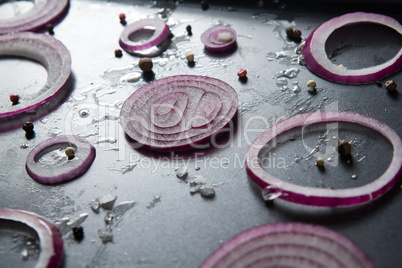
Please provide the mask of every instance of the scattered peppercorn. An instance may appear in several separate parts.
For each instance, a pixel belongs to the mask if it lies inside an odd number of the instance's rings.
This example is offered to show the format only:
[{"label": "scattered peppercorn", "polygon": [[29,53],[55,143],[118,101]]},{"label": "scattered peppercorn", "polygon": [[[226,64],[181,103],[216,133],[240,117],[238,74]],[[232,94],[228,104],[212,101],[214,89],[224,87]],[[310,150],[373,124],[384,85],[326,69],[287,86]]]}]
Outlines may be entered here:
[{"label": "scattered peppercorn", "polygon": [[115,57],[120,58],[121,58],[123,54],[122,55],[122,50],[121,49],[117,49],[113,52],[115,53]]},{"label": "scattered peppercorn", "polygon": [[237,74],[240,78],[242,78],[247,76],[247,70],[246,70],[242,68],[241,68]]},{"label": "scattered peppercorn", "polygon": [[298,29],[294,30],[293,31],[293,38],[296,42],[297,41],[301,40],[302,32]]},{"label": "scattered peppercorn", "polygon": [[120,22],[122,25],[126,25],[127,24],[126,19],[126,17],[124,13],[120,13],[119,16]]},{"label": "scattered peppercorn", "polygon": [[291,39],[293,39],[293,31],[294,31],[292,27],[290,27],[286,29],[286,33],[288,38]]},{"label": "scattered peppercorn", "polygon": [[385,88],[390,92],[395,91],[397,88],[397,84],[394,80],[390,80],[386,82],[385,83]]},{"label": "scattered peppercorn", "polygon": [[174,34],[170,31],[169,30],[168,38],[172,39],[174,36]]},{"label": "scattered peppercorn", "polygon": [[50,35],[54,35],[54,27],[52,23],[47,23],[45,26],[48,31],[48,32]]},{"label": "scattered peppercorn", "polygon": [[22,127],[22,128],[26,133],[25,132],[25,137],[29,140],[33,139],[35,136],[35,132],[33,131],[34,127],[33,123],[31,122],[25,122]]},{"label": "scattered peppercorn", "polygon": [[191,36],[192,34],[192,29],[191,25],[187,25],[186,28],[188,35]]},{"label": "scattered peppercorn", "polygon": [[316,87],[317,85],[315,81],[313,80],[309,80],[307,83],[308,91],[313,94],[316,94]]},{"label": "scattered peppercorn", "polygon": [[82,227],[73,227],[72,229],[74,238],[78,241],[82,241],[84,237],[84,232]]},{"label": "scattered peppercorn", "polygon": [[351,154],[351,144],[347,141],[343,140],[339,140],[337,146],[337,150],[340,155],[346,156]]},{"label": "scattered peppercorn", "polygon": [[19,95],[15,95],[17,94],[13,95],[10,95],[10,100],[12,103],[12,105],[17,105],[19,103],[19,99],[20,99]]},{"label": "scattered peppercorn", "polygon": [[316,163],[317,166],[319,167],[323,167],[324,165],[324,159],[320,157],[321,158],[317,158]]},{"label": "scattered peppercorn", "polygon": [[194,54],[192,53],[188,53],[187,55],[186,53],[186,58],[188,62],[189,63],[193,63],[194,61]]},{"label": "scattered peppercorn", "polygon": [[69,160],[71,160],[75,157],[75,153],[76,151],[74,147],[68,147],[65,149],[65,153]]},{"label": "scattered peppercorn", "polygon": [[22,125],[24,126],[22,127],[24,131],[28,133],[33,132],[34,126],[32,122],[26,122]]},{"label": "scattered peppercorn", "polygon": [[207,10],[209,7],[208,1],[204,0],[202,1],[201,2],[201,6],[202,10]]},{"label": "scattered peppercorn", "polygon": [[148,72],[151,71],[153,67],[153,63],[151,59],[149,58],[143,58],[139,61],[139,65],[140,69],[144,72]]}]

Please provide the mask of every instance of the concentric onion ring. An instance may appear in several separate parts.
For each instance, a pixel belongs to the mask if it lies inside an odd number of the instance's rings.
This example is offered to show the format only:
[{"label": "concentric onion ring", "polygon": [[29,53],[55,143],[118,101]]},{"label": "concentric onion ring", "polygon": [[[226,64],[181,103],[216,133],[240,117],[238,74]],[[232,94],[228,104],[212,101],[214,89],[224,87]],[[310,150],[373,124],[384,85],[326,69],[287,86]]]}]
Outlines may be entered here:
[{"label": "concentric onion ring", "polygon": [[337,267],[352,268],[374,268],[375,266],[368,256],[356,245],[346,237],[341,234],[321,226],[298,223],[278,223],[257,227],[246,231],[238,235],[223,245],[202,263],[201,268],[213,268],[246,267],[251,268],[262,267],[266,268],[275,267],[321,268],[333,268]]},{"label": "concentric onion ring", "polygon": [[[130,53],[137,51],[146,49],[158,45],[165,40],[169,33],[169,27],[162,21],[158,19],[142,19],[126,26],[121,34],[119,42],[120,46],[126,51]],[[130,36],[136,32],[149,29],[147,28],[154,28],[154,31],[152,35],[149,39],[135,42],[130,40]]]},{"label": "concentric onion ring", "polygon": [[20,210],[0,209],[0,220],[7,220],[11,221],[20,222],[28,226],[37,232],[40,241],[40,251],[39,258],[35,267],[38,268],[47,268],[58,267],[61,263],[63,255],[63,241],[61,233],[57,226],[45,218],[34,213]]},{"label": "concentric onion ring", "polygon": [[183,149],[206,140],[218,132],[229,123],[237,111],[238,103],[237,95],[234,89],[224,82],[214,78],[189,75],[179,75],[165,78],[155,81],[137,90],[123,104],[120,115],[120,122],[127,135],[134,140],[148,147],[160,150],[172,150]]},{"label": "concentric onion ring", "polygon": [[[273,190],[278,191],[277,187],[280,185],[281,194],[279,198],[292,202],[307,205],[324,207],[351,206],[366,203],[378,198],[384,194],[395,184],[402,173],[402,142],[398,135],[388,126],[382,122],[368,116],[360,114],[348,112],[321,112],[323,113],[304,114],[298,115],[285,120],[273,126],[256,139],[250,147],[246,155],[246,166],[247,172],[251,179],[257,183],[262,189],[268,189],[271,185]],[[389,140],[393,148],[393,159],[385,172],[378,178],[374,181],[365,185],[358,187],[346,189],[334,189],[314,188],[296,185],[279,179],[269,174],[261,167],[259,157],[259,152],[266,144],[285,131],[308,124],[331,122],[337,121],[356,123],[377,131]]]},{"label": "concentric onion ring", "polygon": [[205,47],[207,49],[211,51],[226,51],[234,47],[236,44],[237,35],[235,30],[233,28],[226,26],[215,26],[205,31],[201,36],[201,40]]},{"label": "concentric onion ring", "polygon": [[46,0],[35,4],[33,8],[26,13],[7,20],[0,20],[0,35],[3,34],[16,32],[37,30],[37,29],[56,19],[68,6],[68,0]]},{"label": "concentric onion ring", "polygon": [[46,103],[55,97],[64,87],[71,73],[71,57],[69,51],[62,43],[51,36],[47,35],[24,32],[0,36],[0,56],[19,56],[35,60],[42,64],[46,69],[48,73],[47,81],[43,88],[38,92],[28,96],[20,95],[21,99],[20,104],[2,108],[0,115],[0,123],[8,121],[12,118],[15,118],[24,114],[35,113],[36,108]]},{"label": "concentric onion ring", "polygon": [[[43,184],[56,184],[72,180],[84,174],[89,168],[93,162],[96,154],[95,148],[87,141],[82,137],[71,135],[62,135],[51,138],[37,145],[29,154],[26,161],[26,169],[28,174],[37,181]],[[60,166],[46,167],[42,166],[38,162],[41,157],[48,152],[62,147],[64,144],[67,147],[74,147],[76,150],[75,156],[72,160],[68,160]]]},{"label": "concentric onion ring", "polygon": [[402,68],[402,47],[393,58],[382,64],[376,66],[355,70],[346,69],[336,65],[328,59],[325,49],[325,43],[328,38],[335,30],[348,25],[359,23],[373,23],[383,25],[392,29],[402,35],[402,25],[396,20],[390,17],[378,14],[355,12],[331,19],[320,26],[311,33],[305,41],[302,51],[307,67],[316,74],[328,80],[341,83],[350,84],[358,84],[371,83],[377,81],[398,71]]}]

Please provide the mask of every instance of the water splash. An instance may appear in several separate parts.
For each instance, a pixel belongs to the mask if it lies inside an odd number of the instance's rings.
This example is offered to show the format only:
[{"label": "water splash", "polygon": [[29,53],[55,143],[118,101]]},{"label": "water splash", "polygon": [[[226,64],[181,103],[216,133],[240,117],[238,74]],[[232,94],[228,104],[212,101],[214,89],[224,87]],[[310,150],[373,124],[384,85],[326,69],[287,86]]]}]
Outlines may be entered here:
[{"label": "water splash", "polygon": [[262,190],[262,198],[266,201],[271,201],[276,199],[282,195],[282,190],[279,184],[277,186],[271,185],[268,186],[263,189]]}]

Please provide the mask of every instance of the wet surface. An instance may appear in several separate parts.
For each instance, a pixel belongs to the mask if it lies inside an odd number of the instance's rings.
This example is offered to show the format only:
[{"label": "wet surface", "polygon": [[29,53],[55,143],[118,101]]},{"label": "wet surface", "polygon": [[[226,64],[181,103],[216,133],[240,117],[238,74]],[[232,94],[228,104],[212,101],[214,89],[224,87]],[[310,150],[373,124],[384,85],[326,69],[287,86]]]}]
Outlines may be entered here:
[{"label": "wet surface", "polygon": [[[351,86],[332,83],[316,76],[300,63],[299,44],[287,39],[285,29],[290,26],[300,29],[305,37],[323,22],[342,13],[320,12],[312,16],[310,12],[282,9],[281,2],[248,8],[212,5],[208,11],[201,10],[198,2],[176,4],[172,1],[160,1],[153,4],[147,1],[72,1],[67,15],[54,29],[55,35],[69,50],[72,56],[73,90],[66,101],[56,110],[34,122],[36,135],[28,141],[22,128],[0,134],[2,156],[0,160],[0,208],[22,209],[39,213],[64,227],[65,267],[196,267],[223,242],[246,229],[273,222],[298,221],[321,224],[347,235],[372,257],[379,267],[397,267],[400,262],[399,249],[402,245],[401,216],[402,197],[400,183],[381,200],[358,210],[319,209],[295,205],[275,199],[274,204],[266,205],[260,191],[247,176],[244,166],[244,156],[251,142],[272,125],[293,115],[309,112],[341,110],[366,114],[384,122],[402,136],[400,94],[392,95],[376,84]],[[162,53],[154,59],[154,79],[181,74],[205,75],[223,80],[235,89],[239,97],[239,108],[236,117],[236,127],[227,127],[228,137],[215,144],[213,149],[183,153],[169,152],[159,153],[137,148],[126,136],[119,123],[119,115],[123,102],[135,91],[149,82],[138,66],[139,57],[123,52],[123,58],[115,58],[114,50],[119,48],[118,39],[123,28],[118,17],[124,11],[128,23],[147,17],[158,17],[166,21],[174,35],[166,51],[155,49],[144,53]],[[270,171],[281,179],[303,185],[346,188],[372,181],[385,170],[392,156],[392,149],[385,139],[372,132],[354,126],[340,129],[337,134],[324,130],[316,131],[280,144],[273,150],[276,167],[284,157],[284,168],[276,168]],[[32,180],[25,171],[25,160],[30,150],[47,138],[65,134],[81,135],[96,147],[97,156],[90,169],[81,177],[71,182],[55,186],[44,186]],[[238,36],[236,49],[224,54],[208,53],[200,41],[201,33],[214,25],[226,25],[234,28]],[[20,94],[21,99],[43,74],[23,76],[19,82],[4,78],[5,72],[0,72],[2,84],[0,105],[10,105],[8,94]],[[329,147],[336,134],[351,142],[353,147],[353,167],[341,162]],[[0,240],[0,259],[19,261],[23,265],[35,260],[34,255],[23,261],[26,238],[16,251],[8,241]],[[117,198],[111,209],[102,209],[99,199],[112,194]],[[190,178],[202,176],[206,181],[196,187],[197,194],[191,195]],[[85,237],[80,243],[74,239],[71,227],[84,227]],[[363,64],[373,64],[393,51],[394,46],[375,57],[368,57]],[[340,50],[336,58],[354,59],[359,60],[352,50]],[[326,171],[322,172],[314,165],[317,156],[324,155]],[[18,68],[19,63],[1,60],[0,70]],[[317,94],[309,94],[306,84],[311,78],[317,82]],[[238,81],[237,72],[242,68],[248,69],[247,82]],[[201,198],[198,192],[203,184],[206,196],[214,190],[214,198]],[[55,152],[49,161],[64,159],[63,152]],[[195,64],[190,66],[184,56],[193,52]],[[0,231],[7,231],[6,239],[13,239],[14,231],[5,230],[0,221]],[[402,84],[400,72],[390,78]],[[192,36],[187,36],[186,27],[192,25]],[[361,51],[373,51],[374,45]],[[273,200],[278,196],[264,196]]]}]

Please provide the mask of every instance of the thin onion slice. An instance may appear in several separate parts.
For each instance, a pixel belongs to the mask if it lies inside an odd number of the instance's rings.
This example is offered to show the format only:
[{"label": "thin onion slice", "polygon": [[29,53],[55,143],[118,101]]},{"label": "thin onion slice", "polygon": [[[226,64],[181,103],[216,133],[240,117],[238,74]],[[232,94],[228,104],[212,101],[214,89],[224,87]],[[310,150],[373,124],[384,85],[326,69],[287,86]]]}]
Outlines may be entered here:
[{"label": "thin onion slice", "polygon": [[[137,21],[126,26],[121,34],[119,42],[120,46],[127,52],[131,53],[153,47],[158,45],[165,40],[169,33],[169,27],[162,21],[158,19],[143,19],[138,21]],[[136,41],[129,40],[131,36],[137,32],[146,31],[151,31],[154,30],[153,35],[146,40]]]},{"label": "thin onion slice", "polygon": [[39,258],[35,266],[37,268],[41,268],[48,267],[46,268],[58,267],[61,263],[63,256],[63,240],[62,235],[60,231],[57,226],[47,219],[32,212],[25,211],[21,210],[0,209],[0,220],[5,220],[23,223],[24,224],[35,230],[38,235],[40,244],[40,251]]},{"label": "thin onion slice", "polygon": [[238,103],[238,98],[234,89],[226,83],[214,78],[190,75],[178,75],[157,80],[137,90],[123,104],[120,115],[121,125],[128,136],[144,146],[159,150],[180,150],[205,141],[222,130],[231,120],[237,111]]},{"label": "thin onion slice", "polygon": [[360,248],[349,239],[341,234],[321,226],[299,223],[276,223],[257,227],[246,231],[238,235],[223,245],[203,262],[200,268],[250,267],[248,268],[261,267],[267,268],[274,267],[325,268],[345,267],[343,268],[374,268],[375,264],[371,260]]},{"label": "thin onion slice", "polygon": [[[43,184],[57,184],[72,180],[79,177],[87,171],[95,159],[96,153],[95,148],[87,141],[81,137],[73,135],[62,135],[46,140],[35,147],[29,154],[26,161],[26,169],[28,174],[35,180]],[[62,148],[63,147],[72,147],[76,150],[74,159],[69,160],[65,159],[60,165],[48,166],[43,166],[38,162],[42,156],[51,151]]]},{"label": "thin onion slice", "polygon": [[33,8],[26,13],[6,20],[0,20],[0,35],[9,33],[35,30],[43,26],[59,17],[62,13],[68,6],[68,0],[46,0],[37,2],[36,0]]},{"label": "thin onion slice", "polygon": [[354,70],[349,70],[335,64],[329,60],[325,48],[326,41],[333,32],[338,29],[345,26],[360,23],[372,23],[387,26],[402,35],[402,25],[396,20],[390,17],[378,14],[355,12],[331,19],[320,26],[311,33],[305,41],[302,51],[307,67],[316,74],[328,80],[340,83],[351,84],[362,84],[375,82],[398,71],[402,68],[402,47],[393,58],[382,64],[376,66]]},{"label": "thin onion slice", "polygon": [[[292,202],[307,205],[323,207],[346,207],[366,203],[378,198],[384,194],[395,184],[402,173],[402,142],[397,133],[384,123],[368,116],[350,112],[323,112],[321,113],[303,114],[292,117],[280,122],[269,129],[256,139],[250,147],[246,155],[246,170],[251,179],[255,182],[262,188],[271,191],[280,192],[279,198]],[[359,187],[344,189],[331,189],[315,188],[297,185],[281,180],[266,172],[260,165],[259,152],[266,144],[282,133],[288,130],[305,125],[318,123],[333,122],[349,122],[359,124],[377,131],[390,141],[393,148],[393,159],[385,172],[378,178],[374,181],[365,185]]]},{"label": "thin onion slice", "polygon": [[31,114],[35,113],[36,109],[48,102],[63,90],[71,73],[71,57],[69,51],[62,43],[51,36],[47,35],[24,32],[0,36],[0,56],[19,56],[35,60],[42,64],[46,69],[48,73],[47,81],[43,88],[34,94],[28,95],[20,94],[21,99],[20,104],[2,108],[0,115],[0,125],[7,125],[12,118],[22,117],[26,114]]},{"label": "thin onion slice", "polygon": [[221,52],[226,51],[234,47],[236,44],[237,35],[235,30],[233,28],[226,26],[216,26],[211,28],[210,28],[204,32],[201,36],[201,40],[205,47],[207,49],[211,51],[216,51]]}]

